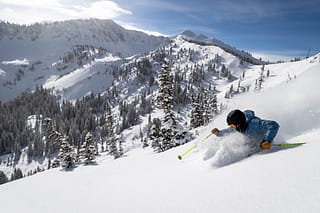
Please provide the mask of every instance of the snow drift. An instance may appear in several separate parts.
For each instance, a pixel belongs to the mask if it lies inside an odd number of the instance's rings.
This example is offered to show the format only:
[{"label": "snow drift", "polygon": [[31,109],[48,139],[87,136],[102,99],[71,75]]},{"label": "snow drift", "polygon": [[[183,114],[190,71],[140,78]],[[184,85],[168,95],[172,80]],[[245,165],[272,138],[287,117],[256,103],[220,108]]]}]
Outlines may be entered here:
[{"label": "snow drift", "polygon": [[220,137],[215,139],[210,142],[210,145],[207,145],[208,149],[205,154],[204,160],[210,160],[214,167],[222,167],[241,160],[248,157],[256,152],[256,147],[252,147],[253,145],[247,137],[242,134],[238,133],[233,133],[224,137]]}]

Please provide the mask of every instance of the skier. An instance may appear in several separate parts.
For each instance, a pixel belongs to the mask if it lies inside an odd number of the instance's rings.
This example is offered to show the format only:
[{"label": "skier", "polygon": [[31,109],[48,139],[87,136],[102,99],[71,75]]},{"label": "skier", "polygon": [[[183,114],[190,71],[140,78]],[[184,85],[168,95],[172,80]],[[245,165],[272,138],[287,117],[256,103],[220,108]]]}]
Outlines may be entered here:
[{"label": "skier", "polygon": [[241,111],[237,109],[230,112],[227,117],[227,123],[230,127],[222,130],[216,128],[212,129],[212,133],[219,137],[230,133],[234,131],[237,131],[246,135],[250,140],[250,144],[256,151],[261,150],[267,150],[271,148],[273,140],[277,133],[279,128],[279,124],[277,122],[269,120],[264,120],[256,117],[254,111],[250,110]]}]

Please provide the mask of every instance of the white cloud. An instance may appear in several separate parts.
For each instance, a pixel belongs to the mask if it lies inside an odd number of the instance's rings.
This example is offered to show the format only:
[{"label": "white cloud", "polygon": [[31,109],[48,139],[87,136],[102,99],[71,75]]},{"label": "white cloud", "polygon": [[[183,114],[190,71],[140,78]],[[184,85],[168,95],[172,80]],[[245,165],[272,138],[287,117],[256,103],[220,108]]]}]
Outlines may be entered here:
[{"label": "white cloud", "polygon": [[123,14],[128,14],[128,15],[132,14],[130,11],[123,9],[117,4],[111,1],[96,1],[98,2],[94,2],[88,7],[87,7],[80,5],[76,5],[72,8],[75,8],[78,12],[80,17],[92,17],[106,19],[111,19]]},{"label": "white cloud", "polygon": [[0,4],[3,5],[5,5],[17,7],[31,7],[29,6],[38,7],[47,7],[56,6],[60,5],[59,1],[55,0],[45,0],[47,1],[39,0],[31,0],[27,1],[23,0],[0,0]]},{"label": "white cloud", "polygon": [[133,24],[129,24],[120,22],[116,22],[126,29],[131,30],[140,31],[150,35],[159,36],[169,36],[162,33],[154,31],[142,29],[138,27]]},{"label": "white cloud", "polygon": [[7,21],[20,24],[28,24],[36,22],[49,21],[57,21],[70,19],[91,18],[110,19],[114,19],[122,15],[132,15],[131,11],[121,8],[116,2],[104,0],[89,2],[85,1],[65,0],[45,0],[47,1],[39,0],[31,0],[27,1],[23,0],[0,0],[0,8],[1,19]]},{"label": "white cloud", "polygon": [[125,23],[117,20],[116,19],[123,15],[131,15],[132,12],[123,8],[115,2],[106,0],[86,1],[88,0],[45,0],[47,1],[39,0],[31,0],[27,1],[23,0],[0,0],[0,11],[1,17],[0,19],[14,23],[23,24],[31,24],[36,22],[49,21],[59,21],[71,19],[100,18],[98,19],[112,19],[117,21],[122,26],[127,29],[141,31],[151,35],[160,36],[164,36],[161,33],[149,30],[144,30],[138,27],[134,24]]},{"label": "white cloud", "polygon": [[0,69],[0,78],[5,77],[6,76],[6,72],[4,70]]},{"label": "white cloud", "polygon": [[2,61],[2,64],[7,65],[28,65],[30,63],[29,60],[28,60],[24,58],[25,59],[19,60],[21,59],[18,59],[10,61]]}]

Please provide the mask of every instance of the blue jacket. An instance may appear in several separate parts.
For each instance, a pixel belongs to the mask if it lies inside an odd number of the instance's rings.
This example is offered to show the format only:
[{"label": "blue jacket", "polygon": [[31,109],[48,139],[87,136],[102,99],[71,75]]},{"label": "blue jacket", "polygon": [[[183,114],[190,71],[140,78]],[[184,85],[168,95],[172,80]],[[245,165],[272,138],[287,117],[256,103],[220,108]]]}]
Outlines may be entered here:
[{"label": "blue jacket", "polygon": [[[267,141],[272,142],[277,133],[279,128],[279,124],[277,122],[269,120],[265,120],[261,119],[260,118],[255,116],[254,111],[250,110],[245,110],[243,112],[246,118],[247,126],[247,128],[244,133],[247,137],[259,147],[261,142],[263,141]],[[222,136],[226,134],[231,132],[236,131],[230,127],[228,128],[220,131],[217,136]]]}]

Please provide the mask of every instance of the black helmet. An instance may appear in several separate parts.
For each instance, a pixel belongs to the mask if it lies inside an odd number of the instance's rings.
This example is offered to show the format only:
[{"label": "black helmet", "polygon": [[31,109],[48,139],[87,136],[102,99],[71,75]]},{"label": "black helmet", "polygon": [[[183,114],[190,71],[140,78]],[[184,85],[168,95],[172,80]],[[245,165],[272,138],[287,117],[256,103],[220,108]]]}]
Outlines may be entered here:
[{"label": "black helmet", "polygon": [[237,109],[230,112],[227,117],[227,124],[230,125],[232,124],[236,126],[236,130],[240,132],[244,132],[246,130],[247,126],[246,122],[246,118],[243,112]]}]

